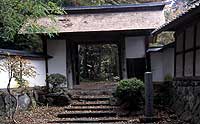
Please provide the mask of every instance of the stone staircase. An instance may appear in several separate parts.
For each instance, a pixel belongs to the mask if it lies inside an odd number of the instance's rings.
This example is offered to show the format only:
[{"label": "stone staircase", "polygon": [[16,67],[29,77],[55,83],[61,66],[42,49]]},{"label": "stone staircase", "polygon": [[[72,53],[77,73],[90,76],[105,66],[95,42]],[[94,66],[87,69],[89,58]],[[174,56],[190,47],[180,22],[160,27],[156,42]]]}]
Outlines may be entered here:
[{"label": "stone staircase", "polygon": [[118,106],[110,104],[110,99],[114,90],[116,85],[112,84],[108,85],[104,85],[104,86],[100,88],[97,86],[92,88],[91,86],[87,88],[78,86],[74,90],[70,91],[73,94],[72,99],[72,104],[64,109],[63,113],[60,113],[56,116],[62,120],[58,121],[49,122],[51,123],[67,124],[65,123],[73,124],[79,124],[87,123],[94,124],[107,123],[105,124],[111,123],[109,124],[118,123],[128,123],[127,119],[119,117],[118,118],[117,110]]}]

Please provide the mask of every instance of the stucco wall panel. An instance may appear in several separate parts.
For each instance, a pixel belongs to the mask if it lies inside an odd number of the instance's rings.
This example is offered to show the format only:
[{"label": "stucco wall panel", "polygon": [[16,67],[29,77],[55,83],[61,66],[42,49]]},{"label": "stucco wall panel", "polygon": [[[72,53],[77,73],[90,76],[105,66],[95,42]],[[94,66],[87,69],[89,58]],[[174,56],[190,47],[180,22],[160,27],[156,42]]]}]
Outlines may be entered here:
[{"label": "stucco wall panel", "polygon": [[165,79],[165,76],[169,75],[173,77],[174,75],[174,48],[171,48],[167,49],[163,51],[163,58],[162,56],[163,60],[163,75]]},{"label": "stucco wall panel", "polygon": [[47,51],[48,55],[52,56],[54,58],[49,59],[48,62],[48,68],[49,74],[58,73],[66,76],[66,41],[64,40],[48,40],[47,43]]},{"label": "stucco wall panel", "polygon": [[[37,72],[36,77],[31,78],[23,77],[28,80],[29,84],[28,86],[30,87],[39,86],[45,86],[46,84],[45,79],[46,81],[46,76],[45,61],[44,59],[28,59],[29,62],[30,60],[31,66],[34,66],[35,68],[36,74]],[[8,81],[8,72],[1,71],[0,74],[0,88],[4,89],[5,88],[7,87]],[[18,86],[14,79],[11,82],[11,88],[16,88]],[[0,63],[2,63],[2,60],[0,60]]]},{"label": "stucco wall panel", "polygon": [[151,53],[151,69],[153,76],[153,81],[155,82],[159,82],[163,81],[163,77],[164,79],[163,74],[163,64],[162,53],[160,52],[156,52],[158,53]]},{"label": "stucco wall panel", "polygon": [[162,51],[154,52],[150,54],[151,56],[151,70],[153,74],[153,81],[156,82],[160,82],[164,81],[165,76],[169,75],[173,77],[174,75],[174,48],[167,48]]},{"label": "stucco wall panel", "polygon": [[125,38],[126,58],[141,58],[145,57],[145,42],[144,44],[145,40],[145,37],[144,36],[140,36],[138,37],[127,37]]},{"label": "stucco wall panel", "polygon": [[196,55],[196,76],[200,76],[200,50],[197,50]]}]

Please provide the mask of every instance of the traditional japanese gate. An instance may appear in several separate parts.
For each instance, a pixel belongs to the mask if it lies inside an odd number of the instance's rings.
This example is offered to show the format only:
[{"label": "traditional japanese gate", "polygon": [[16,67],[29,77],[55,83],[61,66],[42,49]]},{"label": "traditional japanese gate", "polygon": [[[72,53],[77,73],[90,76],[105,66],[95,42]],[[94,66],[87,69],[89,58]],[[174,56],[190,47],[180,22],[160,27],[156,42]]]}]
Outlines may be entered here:
[{"label": "traditional japanese gate", "polygon": [[[118,45],[119,50],[120,76],[122,80],[128,78],[139,75],[137,72],[143,73],[147,69],[150,64],[148,62],[149,57],[146,53],[147,47],[148,49],[148,44],[151,40],[151,32],[156,28],[161,25],[165,22],[163,11],[164,3],[149,3],[145,4],[130,5],[110,6],[83,7],[66,8],[68,15],[58,16],[55,23],[51,21],[47,18],[38,19],[38,23],[46,27],[55,26],[58,30],[59,35],[52,39],[43,36],[44,50],[45,54],[54,57],[51,59],[46,59],[46,71],[48,74],[53,73],[60,73],[67,76],[68,82],[68,87],[72,89],[74,84],[78,84],[79,71],[77,62],[78,57],[77,44],[88,43],[96,44],[101,43],[113,43]],[[141,68],[137,69],[138,66],[141,66]]]}]

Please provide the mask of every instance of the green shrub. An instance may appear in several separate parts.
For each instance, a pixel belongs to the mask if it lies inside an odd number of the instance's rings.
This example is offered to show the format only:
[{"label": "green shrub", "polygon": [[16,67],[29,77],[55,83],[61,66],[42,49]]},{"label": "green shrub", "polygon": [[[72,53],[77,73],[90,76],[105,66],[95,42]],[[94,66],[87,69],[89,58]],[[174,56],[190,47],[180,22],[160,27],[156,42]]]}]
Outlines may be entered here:
[{"label": "green shrub", "polygon": [[171,74],[167,74],[166,76],[165,74],[164,80],[165,82],[172,81],[173,81],[173,78]]},{"label": "green shrub", "polygon": [[128,103],[128,106],[127,107],[132,110],[136,110],[140,109],[140,106],[144,99],[142,94],[143,94],[144,89],[144,85],[143,81],[136,79],[138,78],[132,78],[134,79],[121,80],[118,85],[117,88],[115,95],[122,103]]},{"label": "green shrub", "polygon": [[46,81],[50,84],[52,85],[53,89],[57,87],[62,84],[65,84],[66,82],[66,77],[64,75],[58,74],[51,74],[47,76],[47,80]]}]

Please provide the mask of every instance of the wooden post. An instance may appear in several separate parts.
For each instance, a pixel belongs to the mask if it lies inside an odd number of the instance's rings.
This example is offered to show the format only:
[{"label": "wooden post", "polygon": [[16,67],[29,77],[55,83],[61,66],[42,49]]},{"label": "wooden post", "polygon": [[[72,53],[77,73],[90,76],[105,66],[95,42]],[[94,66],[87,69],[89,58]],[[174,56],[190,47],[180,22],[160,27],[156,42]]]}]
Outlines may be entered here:
[{"label": "wooden post", "polygon": [[120,54],[121,52],[120,56],[121,62],[120,60],[121,64],[122,78],[125,79],[127,79],[127,70],[126,55],[125,40],[125,38],[124,37],[120,38],[122,39],[120,42],[120,47],[119,45],[120,49]]},{"label": "wooden post", "polygon": [[[41,39],[42,39],[43,47],[43,53],[45,56],[45,65],[46,67],[45,66],[46,72],[46,77],[47,79],[48,71],[48,59],[47,46],[47,36],[43,35],[40,35]],[[46,86],[48,90],[49,88],[49,84],[46,80]]]},{"label": "wooden post", "polygon": [[145,75],[145,116],[149,118],[149,117],[153,117],[153,88],[152,77],[152,73],[150,72],[146,72]]},{"label": "wooden post", "polygon": [[73,89],[73,74],[72,67],[73,69],[72,62],[72,54],[71,45],[71,41],[66,41],[66,63],[67,67],[66,65],[67,69],[66,67],[66,73],[67,77],[68,87],[69,89]]},{"label": "wooden post", "polygon": [[121,50],[121,42],[119,41],[118,45],[117,43],[118,47],[118,55],[119,63],[118,61],[119,66],[118,70],[119,68],[119,72],[120,80],[124,79],[123,78],[122,69],[122,63]]},{"label": "wooden post", "polygon": [[79,46],[77,43],[75,47],[75,51],[76,55],[75,53],[76,57],[75,55],[76,61],[76,85],[80,85],[80,69],[79,56]]},{"label": "wooden post", "polygon": [[[151,70],[151,60],[150,53],[148,52],[146,52],[146,71],[150,72]],[[149,47],[149,43],[152,42],[153,42],[153,37],[149,35],[148,34],[145,38],[145,51],[147,51]]]}]

